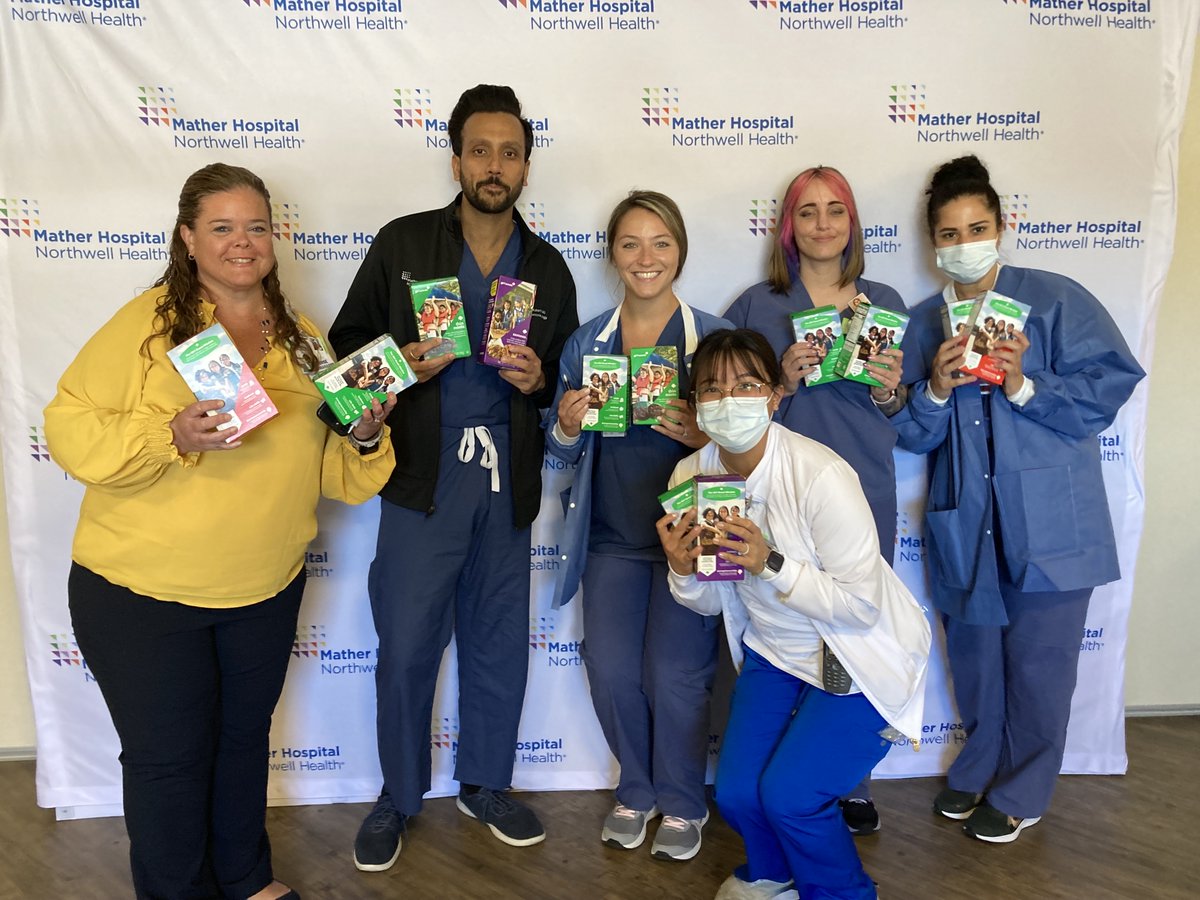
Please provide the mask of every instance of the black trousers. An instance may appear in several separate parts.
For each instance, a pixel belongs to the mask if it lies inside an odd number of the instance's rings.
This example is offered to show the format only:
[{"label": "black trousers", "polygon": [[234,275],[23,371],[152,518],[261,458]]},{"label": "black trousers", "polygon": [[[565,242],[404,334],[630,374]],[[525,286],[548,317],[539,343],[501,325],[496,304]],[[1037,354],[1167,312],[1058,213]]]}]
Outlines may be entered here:
[{"label": "black trousers", "polygon": [[268,747],[271,718],[284,682],[305,581],[304,570],[276,596],[248,607],[214,610],[157,600],[116,585],[74,563],[68,581],[69,603],[76,640],[105,700],[120,740],[124,807],[135,893],[138,900],[188,900],[249,897],[273,881],[269,844],[265,828]]}]

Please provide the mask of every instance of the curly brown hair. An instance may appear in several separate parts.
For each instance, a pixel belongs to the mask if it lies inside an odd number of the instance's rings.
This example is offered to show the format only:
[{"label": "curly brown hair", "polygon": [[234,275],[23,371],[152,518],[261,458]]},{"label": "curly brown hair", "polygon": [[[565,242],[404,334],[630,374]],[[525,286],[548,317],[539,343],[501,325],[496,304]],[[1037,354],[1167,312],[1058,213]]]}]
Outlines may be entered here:
[{"label": "curly brown hair", "polygon": [[[201,287],[195,262],[190,258],[180,230],[184,226],[195,229],[202,202],[208,196],[245,187],[253,190],[263,198],[270,216],[270,194],[261,178],[246,168],[215,162],[198,170],[185,181],[179,197],[177,217],[172,235],[167,267],[153,286],[165,286],[167,290],[156,306],[155,329],[143,345],[142,352],[147,354],[150,341],[157,337],[167,337],[173,347],[189,339],[207,327],[201,312],[200,299]],[[275,335],[301,370],[312,373],[319,364],[316,355],[301,329],[281,288],[277,262],[262,280],[265,302],[274,320]]]}]

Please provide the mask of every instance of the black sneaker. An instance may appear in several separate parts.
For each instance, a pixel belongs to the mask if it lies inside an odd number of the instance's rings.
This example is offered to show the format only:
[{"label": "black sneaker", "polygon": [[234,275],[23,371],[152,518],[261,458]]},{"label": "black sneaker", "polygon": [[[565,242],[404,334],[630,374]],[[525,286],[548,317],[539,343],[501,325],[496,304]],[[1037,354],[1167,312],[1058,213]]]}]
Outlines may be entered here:
[{"label": "black sneaker", "polygon": [[852,798],[847,800],[840,800],[839,803],[844,821],[850,832],[856,836],[867,836],[880,830],[880,818],[873,801],[869,799]]},{"label": "black sneaker", "polygon": [[985,803],[976,808],[967,820],[963,827],[965,833],[970,836],[989,843],[1009,843],[1015,841],[1024,829],[1040,822],[1040,817],[1018,818],[1007,815]]},{"label": "black sneaker", "polygon": [[400,853],[406,817],[395,809],[389,795],[384,791],[372,810],[364,820],[356,836],[354,847],[354,862],[357,870],[372,872],[385,871],[394,864]]},{"label": "black sneaker", "polygon": [[465,814],[486,824],[496,838],[512,846],[528,846],[544,841],[545,831],[535,813],[528,807],[515,801],[504,791],[481,788],[472,794],[461,790],[457,800],[457,808]]},{"label": "black sneaker", "polygon": [[961,820],[968,818],[980,804],[983,799],[983,795],[962,791],[958,791],[947,787],[940,791],[933,801],[933,811],[952,819]]}]

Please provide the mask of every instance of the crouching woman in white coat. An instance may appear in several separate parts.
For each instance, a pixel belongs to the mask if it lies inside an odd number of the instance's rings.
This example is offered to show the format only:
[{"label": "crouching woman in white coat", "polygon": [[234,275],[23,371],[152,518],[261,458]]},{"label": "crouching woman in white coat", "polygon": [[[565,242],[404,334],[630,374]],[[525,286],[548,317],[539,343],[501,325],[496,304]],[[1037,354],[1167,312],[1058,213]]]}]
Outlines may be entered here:
[{"label": "crouching woman in white coat", "polygon": [[721,556],[744,567],[744,581],[698,581],[693,573],[699,552],[696,512],[663,516],[657,529],[670,566],[670,590],[680,603],[704,615],[723,613],[732,655],[740,670],[717,770],[716,800],[723,817],[743,837],[748,861],[720,887],[717,898],[874,898],[876,894],[841,817],[838,801],[881,760],[894,740],[920,738],[930,630],[923,610],[881,557],[872,515],[853,469],[830,449],[770,421],[782,395],[778,360],[769,343],[755,331],[723,329],[701,340],[692,362],[692,393],[699,426],[713,442],[678,463],[671,480],[672,487],[700,474],[738,474],[746,479],[745,515],[724,524]]}]

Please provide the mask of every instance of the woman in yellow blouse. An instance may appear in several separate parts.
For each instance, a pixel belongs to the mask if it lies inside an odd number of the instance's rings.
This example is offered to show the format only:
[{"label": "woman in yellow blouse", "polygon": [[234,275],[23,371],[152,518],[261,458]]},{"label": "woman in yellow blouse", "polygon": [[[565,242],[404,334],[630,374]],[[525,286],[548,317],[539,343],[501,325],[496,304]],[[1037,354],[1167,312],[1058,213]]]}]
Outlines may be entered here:
[{"label": "woman in yellow blouse", "polygon": [[[265,823],[268,739],[272,713],[282,688],[304,584],[304,550],[317,531],[316,506],[320,495],[359,504],[377,493],[395,465],[384,419],[396,400],[371,406],[347,438],[335,435],[313,415],[321,400],[309,377],[327,357],[318,329],[292,310],[281,291],[272,244],[269,193],[259,177],[242,168],[215,163],[192,174],[182,188],[167,270],[153,288],[127,304],[89,340],[62,377],[44,418],[52,457],[86,488],[74,541],[68,595],[76,639],[98,683],[121,741],[124,807],[137,898],[295,898],[299,895],[273,877]],[[196,400],[166,351],[219,321],[280,413],[244,437],[216,428],[231,420],[219,400]]]}]

